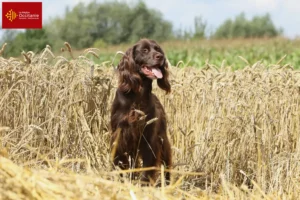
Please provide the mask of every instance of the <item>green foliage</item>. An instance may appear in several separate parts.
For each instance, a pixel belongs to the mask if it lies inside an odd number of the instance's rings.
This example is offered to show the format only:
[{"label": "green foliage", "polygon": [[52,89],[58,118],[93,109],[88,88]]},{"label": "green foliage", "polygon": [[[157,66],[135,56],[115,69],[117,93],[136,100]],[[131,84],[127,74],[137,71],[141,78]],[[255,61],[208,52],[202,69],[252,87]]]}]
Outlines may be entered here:
[{"label": "green foliage", "polygon": [[196,16],[194,20],[194,24],[195,32],[193,37],[198,39],[202,39],[205,38],[205,34],[207,26],[207,24],[203,19],[201,16]]},{"label": "green foliage", "polygon": [[[172,41],[161,44],[171,64],[175,66],[180,62],[180,67],[184,67],[191,66],[200,68],[205,67],[206,61],[219,67],[225,59],[227,65],[232,65],[234,69],[239,69],[245,67],[245,62],[240,59],[239,55],[245,59],[252,65],[259,61],[263,63],[266,66],[277,63],[282,58],[287,55],[281,63],[282,65],[289,64],[293,65],[296,69],[300,69],[300,49],[299,51],[300,41],[296,40],[292,41],[285,39],[275,38],[277,39],[250,39],[218,40],[204,40],[178,41]],[[126,50],[127,46],[117,46],[110,50],[102,51],[100,58],[95,61],[100,63],[106,61],[112,61],[117,50]]]},{"label": "green foliage", "polygon": [[172,26],[170,22],[166,21],[162,18],[162,14],[155,10],[147,8],[144,2],[140,2],[132,7],[123,2],[112,2],[98,3],[94,1],[85,6],[83,3],[77,5],[71,11],[67,12],[63,19],[57,18],[52,21],[50,27],[58,29],[53,34],[64,41],[68,41],[74,48],[84,48],[92,46],[97,40],[101,39],[104,43],[109,44],[131,43],[136,41],[143,37],[148,37],[160,41],[168,39],[172,34]]},{"label": "green foliage", "polygon": [[86,8],[83,3],[79,3],[71,12],[66,13],[65,18],[63,19],[58,19],[52,23],[57,24],[56,28],[58,29],[58,37],[62,39],[63,41],[67,41],[73,46],[81,48],[89,46],[94,42],[92,37],[88,32],[94,24],[93,25],[93,20],[89,19],[88,14],[89,16],[89,12]]},{"label": "green foliage", "polygon": [[268,14],[261,16],[254,16],[251,20],[247,20],[244,13],[239,14],[234,20],[228,19],[218,28],[214,34],[214,38],[251,38],[270,37],[274,37],[279,35],[282,34],[282,30],[276,28],[271,19],[269,14]]},{"label": "green foliage", "polygon": [[299,49],[300,41],[291,41],[283,39],[262,40],[264,39],[256,40],[235,40],[221,41],[204,41],[184,43],[176,47],[165,45],[165,51],[169,60],[172,65],[176,65],[181,60],[184,64],[179,66],[191,66],[200,68],[205,67],[206,60],[209,60],[209,63],[220,66],[225,59],[227,65],[231,65],[235,69],[239,69],[245,67],[245,62],[238,58],[240,56],[244,58],[252,65],[259,61],[263,63],[266,67],[271,64],[275,64],[286,55],[284,59],[281,63],[282,65],[289,64],[293,65],[296,69],[300,69],[300,51]]},{"label": "green foliage", "polygon": [[3,56],[19,56],[22,51],[31,51],[36,52],[41,50],[46,47],[47,44],[50,44],[45,29],[29,29],[24,32],[8,30],[4,32],[4,35],[1,41],[2,44],[6,42],[8,44],[3,54]]},{"label": "green foliage", "polygon": [[48,42],[48,40],[46,32],[44,29],[39,30],[35,30],[29,29],[30,30],[26,30],[24,34],[24,38],[23,49],[26,51],[39,51],[44,48],[45,48]]},{"label": "green foliage", "polygon": [[[114,1],[100,3],[92,0],[89,4],[79,3],[72,9],[66,8],[64,17],[51,19],[44,25],[44,29],[40,30],[27,30],[24,32],[19,32],[7,30],[2,38],[1,43],[7,42],[8,44],[4,52],[3,56],[19,56],[22,51],[41,51],[47,44],[51,45],[54,51],[58,51],[63,45],[65,41],[69,42],[73,49],[81,49],[90,47],[105,48],[112,45],[125,44],[132,44],[141,38],[146,37],[156,40],[160,42],[173,39],[182,40],[191,40],[195,41],[204,39],[208,35],[207,26],[207,22],[200,16],[194,17],[194,29],[180,29],[172,32],[172,24],[164,19],[162,14],[156,10],[148,8],[144,2],[140,1],[134,5],[130,5],[125,2]],[[261,16],[256,16],[251,20],[246,19],[245,14],[241,13],[234,20],[228,19],[212,34],[213,38],[247,38],[274,37],[282,34],[282,30],[275,28],[269,14]],[[191,54],[189,49],[179,51],[172,49],[170,50],[175,54],[170,56],[176,61],[181,60],[188,61],[192,65],[195,58],[195,65],[201,65],[205,62],[199,60],[199,56],[194,57],[194,53]],[[196,54],[202,51],[199,55],[205,58],[210,58],[214,53],[213,48],[207,51],[197,47]],[[237,54],[233,49],[233,55]],[[246,55],[251,56],[252,54]]]},{"label": "green foliage", "polygon": [[11,56],[20,55],[21,51],[21,48],[19,48],[20,43],[22,43],[23,42],[20,37],[19,35],[23,34],[22,33],[18,31],[15,31],[8,29],[4,31],[1,41],[1,45],[4,45],[2,44],[7,43],[7,45],[4,52],[3,51],[3,56]]},{"label": "green foliage", "polygon": [[135,42],[141,38],[146,37],[154,39],[158,41],[163,41],[172,38],[172,24],[164,19],[161,13],[153,9],[148,9],[144,2],[139,2],[135,5],[131,6],[124,2],[108,2],[100,3],[93,1],[88,4],[80,3],[72,9],[66,8],[65,17],[52,19],[45,25],[43,30],[26,30],[25,33],[21,32],[14,32],[8,31],[2,39],[2,43],[6,42],[9,43],[5,56],[18,56],[22,50],[28,51],[42,50],[48,42],[56,50],[60,49],[65,41],[69,42],[74,49],[80,49],[90,47],[94,45],[101,47],[106,44],[112,44],[131,43]]},{"label": "green foliage", "polygon": [[194,30],[190,29],[182,29],[182,28],[175,30],[173,34],[176,39],[184,40],[199,39],[203,39],[206,37],[207,27],[207,22],[203,20],[204,19],[200,16],[196,16],[194,19]]},{"label": "green foliage", "polygon": [[108,44],[107,43],[102,40],[104,39],[98,39],[94,42],[93,47],[98,48],[104,48],[108,46]]},{"label": "green foliage", "polygon": [[140,2],[133,10],[133,11],[130,15],[127,22],[127,26],[123,28],[129,27],[129,29],[131,33],[128,38],[128,42],[134,42],[138,40],[143,37],[148,37],[156,40],[161,41],[168,39],[169,39],[172,34],[172,24],[162,19],[162,14],[159,12],[155,10],[151,9],[147,9],[146,5],[142,2]]}]

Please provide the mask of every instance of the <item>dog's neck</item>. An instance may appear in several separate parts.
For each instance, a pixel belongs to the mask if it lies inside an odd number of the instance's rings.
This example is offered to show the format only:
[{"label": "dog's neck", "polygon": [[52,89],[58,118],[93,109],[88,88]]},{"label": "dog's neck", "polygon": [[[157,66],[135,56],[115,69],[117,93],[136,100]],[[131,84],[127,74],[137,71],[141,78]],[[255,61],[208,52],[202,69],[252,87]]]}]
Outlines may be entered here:
[{"label": "dog's neck", "polygon": [[142,83],[141,94],[142,96],[146,95],[150,95],[152,91],[152,82],[154,82],[150,79],[145,77],[142,78]]},{"label": "dog's neck", "polygon": [[150,98],[152,91],[152,83],[153,81],[151,79],[144,77],[142,79],[142,84],[139,92],[134,95],[136,95],[136,99],[135,101],[136,103],[140,103],[141,101],[150,100]]}]

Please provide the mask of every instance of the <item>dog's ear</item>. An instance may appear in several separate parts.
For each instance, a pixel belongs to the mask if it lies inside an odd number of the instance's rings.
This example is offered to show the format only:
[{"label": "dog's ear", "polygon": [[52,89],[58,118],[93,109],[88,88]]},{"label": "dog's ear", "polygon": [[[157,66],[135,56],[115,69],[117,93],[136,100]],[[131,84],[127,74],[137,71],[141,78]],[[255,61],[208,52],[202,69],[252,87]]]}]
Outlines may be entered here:
[{"label": "dog's ear", "polygon": [[160,88],[166,91],[166,93],[170,93],[171,91],[171,86],[169,82],[169,73],[168,71],[169,69],[167,60],[165,58],[165,62],[163,66],[161,67],[160,68],[163,75],[163,78],[161,79],[157,79],[157,83]]},{"label": "dog's ear", "polygon": [[134,58],[134,54],[136,47],[137,46],[133,46],[126,51],[125,54],[120,61],[117,68],[119,73],[119,89],[123,92],[131,92],[129,91],[137,92],[140,90],[142,82],[141,78],[137,71],[137,67]]}]

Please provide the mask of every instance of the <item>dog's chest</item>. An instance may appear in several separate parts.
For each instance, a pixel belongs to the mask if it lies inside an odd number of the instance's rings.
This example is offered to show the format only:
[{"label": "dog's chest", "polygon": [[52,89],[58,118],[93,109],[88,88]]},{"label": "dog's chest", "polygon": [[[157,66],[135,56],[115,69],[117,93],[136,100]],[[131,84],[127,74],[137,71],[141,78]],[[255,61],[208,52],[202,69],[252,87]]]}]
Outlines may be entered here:
[{"label": "dog's chest", "polygon": [[143,111],[143,112],[147,110],[149,106],[146,102],[140,102],[136,103],[136,102],[132,105],[132,109],[135,109]]}]

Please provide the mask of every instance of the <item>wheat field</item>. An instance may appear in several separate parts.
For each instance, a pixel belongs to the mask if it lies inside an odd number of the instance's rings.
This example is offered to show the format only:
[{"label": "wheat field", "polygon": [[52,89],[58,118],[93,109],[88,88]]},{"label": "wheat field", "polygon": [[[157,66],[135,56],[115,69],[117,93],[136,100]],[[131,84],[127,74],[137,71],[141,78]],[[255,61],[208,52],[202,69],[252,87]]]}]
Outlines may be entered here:
[{"label": "wheat field", "polygon": [[165,108],[168,119],[168,133],[172,146],[174,167],[172,171],[172,182],[170,186],[158,188],[140,187],[139,181],[119,180],[118,171],[111,171],[109,141],[110,137],[109,126],[109,118],[110,108],[117,84],[116,74],[110,62],[95,64],[88,55],[101,56],[96,49],[87,49],[78,56],[74,57],[70,46],[66,43],[66,54],[54,55],[48,45],[41,53],[23,52],[24,59],[8,58],[0,58],[0,199],[297,199],[300,193],[300,71],[294,70],[294,66],[281,64],[282,59],[273,65],[266,66],[260,62],[250,65],[243,57],[237,58],[245,63],[244,69],[234,70],[224,62],[218,67],[208,63],[201,69],[190,67],[182,68],[174,62],[170,68],[172,93],[167,96],[155,86],[154,91],[158,96]]}]

